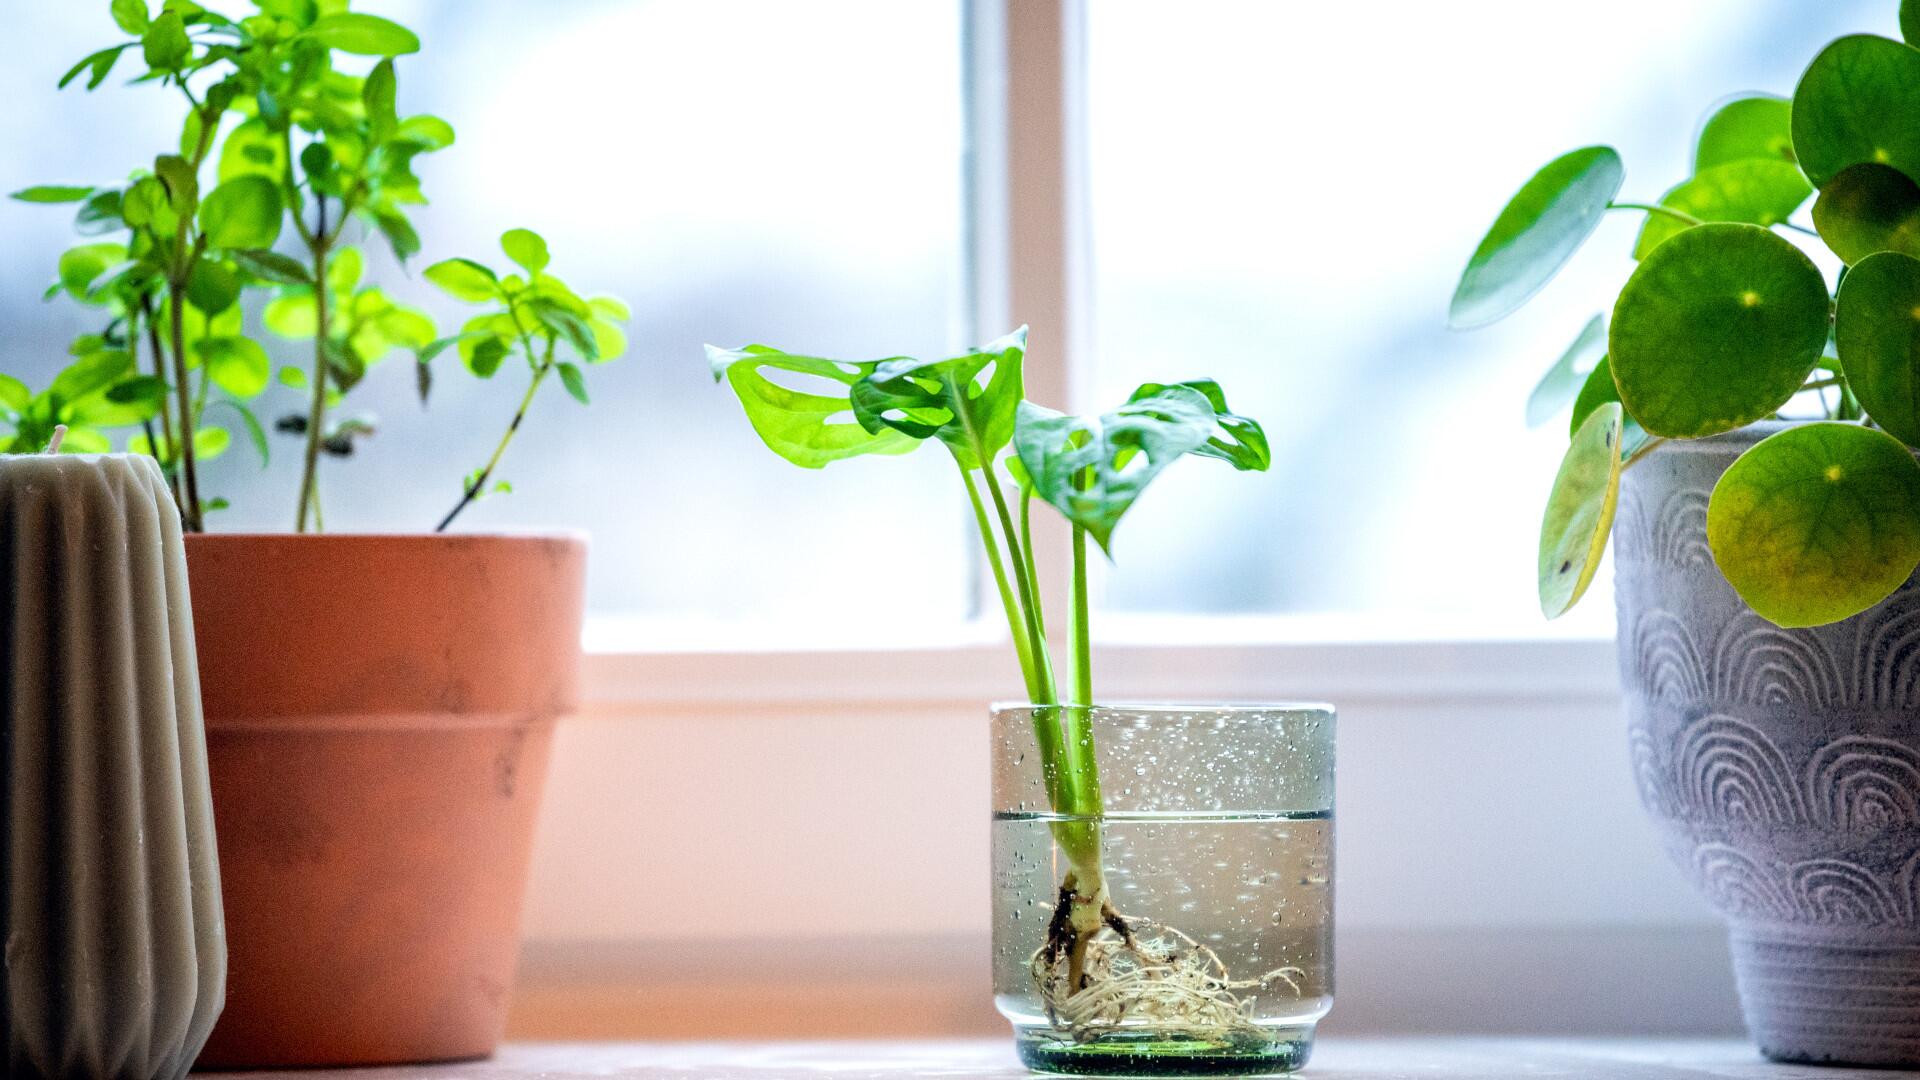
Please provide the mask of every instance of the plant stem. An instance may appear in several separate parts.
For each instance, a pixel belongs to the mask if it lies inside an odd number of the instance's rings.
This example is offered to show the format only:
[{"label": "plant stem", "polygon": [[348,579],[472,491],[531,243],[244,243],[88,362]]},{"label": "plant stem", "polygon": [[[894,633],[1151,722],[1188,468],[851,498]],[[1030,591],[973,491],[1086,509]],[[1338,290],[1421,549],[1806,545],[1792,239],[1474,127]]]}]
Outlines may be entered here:
[{"label": "plant stem", "polygon": [[1071,658],[1074,678],[1071,702],[1075,705],[1089,707],[1093,705],[1087,560],[1087,537],[1085,528],[1076,525],[1072,531],[1072,645]]},{"label": "plant stem", "polygon": [[[1026,573],[1030,581],[1038,581],[1034,558],[1034,547],[1031,531],[1031,506],[1033,498],[1033,488],[1029,485],[1022,487],[1020,503],[1020,541]],[[1036,620],[1045,634],[1045,615],[1041,596],[1036,590],[1034,597]]]},{"label": "plant stem", "polygon": [[[1013,560],[1016,590],[1025,619],[1031,647],[1031,659],[1034,672],[1029,679],[1030,686],[1038,691],[1031,703],[1038,705],[1056,704],[1058,700],[1047,643],[1038,616],[1037,586],[1029,569],[1030,563],[1025,553],[1014,551]],[[1011,548],[1015,543],[1016,530],[1003,493],[992,466],[992,457],[982,449],[983,472],[1002,532]]]},{"label": "plant stem", "polygon": [[527,389],[507,429],[499,441],[485,467],[465,489],[461,499],[436,526],[435,532],[444,532],[461,512],[476,499],[491,477],[511,440],[521,426],[536,391],[554,365],[557,339],[549,333],[544,357],[535,369]]},{"label": "plant stem", "polygon": [[181,410],[178,442],[175,447],[184,484],[183,525],[188,532],[203,532],[194,447],[194,421],[185,355],[183,306],[186,302],[184,286],[170,285],[168,305],[171,343],[177,395]]},{"label": "plant stem", "polygon": [[1818,237],[1819,233],[1815,230],[1787,221],[1775,222],[1778,226],[1788,229],[1810,236]]},{"label": "plant stem", "polygon": [[[174,432],[168,396],[163,394],[159,411],[163,443],[155,442],[150,431],[148,437],[150,446],[163,467],[163,474],[184,522],[186,509],[177,468],[169,458],[177,458],[178,452],[174,439]],[[161,344],[157,322],[154,317],[150,298],[144,291],[140,298],[140,321],[144,323],[153,359],[154,375],[164,383],[168,381],[165,354]],[[137,353],[138,327],[129,326],[129,348]]]},{"label": "plant stem", "polygon": [[1638,462],[1667,441],[1665,437],[1656,437],[1651,439],[1631,455],[1621,466],[1623,471]]},{"label": "plant stem", "polygon": [[316,319],[311,400],[296,525],[296,532],[307,532],[309,509],[317,504],[317,470],[325,416],[328,369],[327,347],[330,333],[328,307],[326,217],[325,197],[315,194],[319,225],[311,245]]},{"label": "plant stem", "polygon": [[1665,215],[1690,227],[1705,224],[1701,219],[1677,210],[1667,207],[1649,204],[1626,202],[1613,202],[1608,205],[1608,210],[1636,210]]},{"label": "plant stem", "polygon": [[1009,582],[1001,553],[1001,546],[996,539],[971,470],[961,466],[960,471],[975,516],[976,522],[1014,642],[1017,656],[1030,699],[1041,693],[1034,680],[1037,673],[1031,654],[1031,644],[1023,618]]}]

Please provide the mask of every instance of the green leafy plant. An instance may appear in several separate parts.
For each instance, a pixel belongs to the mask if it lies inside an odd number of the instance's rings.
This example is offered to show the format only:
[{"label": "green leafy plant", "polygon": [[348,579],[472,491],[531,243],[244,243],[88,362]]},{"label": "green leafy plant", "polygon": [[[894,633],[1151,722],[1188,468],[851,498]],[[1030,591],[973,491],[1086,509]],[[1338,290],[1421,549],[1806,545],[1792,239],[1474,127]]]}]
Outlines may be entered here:
[{"label": "green leafy plant", "polygon": [[[1905,42],[1868,35],[1842,36],[1814,57],[1790,99],[1758,95],[1736,98],[1714,111],[1699,134],[1692,175],[1651,203],[1617,201],[1625,179],[1619,154],[1604,145],[1571,151],[1540,170],[1510,201],[1473,254],[1454,293],[1449,323],[1463,329],[1487,325],[1515,311],[1550,281],[1612,211],[1645,215],[1632,254],[1638,262],[1606,318],[1596,315],[1539,383],[1527,405],[1528,422],[1541,424],[1572,404],[1571,439],[1544,516],[1537,578],[1543,612],[1557,618],[1581,599],[1606,548],[1621,475],[1668,439],[1701,439],[1809,407],[1817,414],[1759,441],[1723,474],[1710,498],[1707,536],[1720,571],[1755,611],[1782,627],[1811,626],[1844,619],[1878,604],[1920,567],[1920,426],[1920,47],[1920,0],[1905,0],[1900,11]],[[1845,264],[1831,285],[1801,246],[1818,240]],[[1791,220],[1812,196],[1811,228]]]},{"label": "green leafy plant", "polygon": [[[904,357],[854,362],[797,354],[761,345],[733,349],[707,348],[713,376],[734,389],[753,428],[770,449],[794,464],[815,469],[865,454],[905,454],[932,440],[946,448],[962,479],[1031,702],[1036,705],[1034,726],[1049,800],[1056,815],[1054,838],[1069,865],[1036,967],[1051,974],[1038,989],[1051,1002],[1087,989],[1089,951],[1102,927],[1116,928],[1126,947],[1134,946],[1127,918],[1112,905],[1102,865],[1100,823],[1102,797],[1088,708],[1094,704],[1088,585],[1088,539],[1110,553],[1114,530],[1152,480],[1177,458],[1189,455],[1216,458],[1242,470],[1265,470],[1271,461],[1265,434],[1255,421],[1232,413],[1218,384],[1208,380],[1141,386],[1121,407],[1101,416],[1068,416],[1024,400],[1025,328],[975,351],[933,362]],[[1067,681],[1059,680],[1052,660],[1032,537],[1032,505],[1035,499],[1057,510],[1071,525]]]},{"label": "green leafy plant", "polygon": [[[364,278],[360,237],[380,236],[402,265],[422,249],[408,210],[426,201],[413,167],[418,159],[453,145],[454,128],[439,116],[399,113],[397,59],[419,51],[417,35],[390,19],[348,10],[347,0],[253,0],[253,13],[232,17],[187,0],[112,0],[109,14],[127,39],[93,52],[68,70],[58,84],[99,88],[129,55],[145,66],[131,81],[177,93],[185,111],[178,137],[118,185],[41,185],[13,194],[28,203],[77,204],[76,231],[91,239],[65,252],[48,298],[63,295],[101,311],[104,327],[73,342],[73,362],[43,392],[31,394],[13,378],[0,383],[0,413],[13,445],[33,443],[53,423],[67,423],[71,451],[107,450],[113,429],[131,429],[126,446],[157,457],[191,531],[225,500],[202,498],[199,465],[227,450],[241,429],[264,464],[270,448],[258,401],[275,386],[304,396],[304,406],[272,424],[302,442],[302,468],[293,522],[298,531],[322,528],[320,475],[324,457],[348,457],[376,425],[370,415],[342,413],[349,394],[379,361],[401,349],[416,355],[424,404],[429,360],[465,335],[440,340],[431,319]],[[261,322],[272,335],[306,343],[309,358],[277,369],[268,349],[245,329],[248,296],[261,298]]]}]

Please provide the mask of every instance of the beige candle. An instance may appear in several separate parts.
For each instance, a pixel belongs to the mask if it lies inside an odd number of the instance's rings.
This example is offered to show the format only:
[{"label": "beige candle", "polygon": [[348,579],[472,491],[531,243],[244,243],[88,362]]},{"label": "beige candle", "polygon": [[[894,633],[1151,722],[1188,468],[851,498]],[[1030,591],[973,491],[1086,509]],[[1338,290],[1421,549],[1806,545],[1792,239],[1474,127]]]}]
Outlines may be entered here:
[{"label": "beige candle", "polygon": [[186,1075],[224,1001],[226,957],[200,701],[180,521],[156,462],[140,455],[49,455],[0,456],[0,767],[5,809],[0,815],[0,930],[6,943],[0,1003],[7,1025],[7,1077],[174,1079]]}]

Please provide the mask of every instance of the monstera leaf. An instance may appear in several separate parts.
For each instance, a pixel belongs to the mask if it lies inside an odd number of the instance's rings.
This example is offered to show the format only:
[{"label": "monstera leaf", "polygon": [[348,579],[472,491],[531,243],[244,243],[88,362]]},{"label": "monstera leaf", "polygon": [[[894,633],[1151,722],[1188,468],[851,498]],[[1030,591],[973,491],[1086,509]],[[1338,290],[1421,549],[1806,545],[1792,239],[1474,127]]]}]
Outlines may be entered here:
[{"label": "monstera leaf", "polygon": [[946,445],[963,469],[987,468],[1013,438],[1016,410],[1023,393],[1022,367],[1027,329],[1023,327],[980,350],[958,357],[935,361],[902,358],[884,361],[853,383],[850,396],[854,415],[863,429],[876,436],[890,432],[915,440],[934,438]]},{"label": "monstera leaf", "polygon": [[1109,555],[1112,530],[1162,469],[1183,455],[1200,452],[1217,435],[1216,409],[1206,396],[1192,387],[1172,384],[1133,399],[1112,412],[1096,417],[1070,416],[1022,401],[1013,443],[1036,494],[1093,537]]},{"label": "monstera leaf", "polygon": [[[753,428],[769,448],[795,465],[817,469],[836,461],[867,454],[903,454],[917,448],[918,441],[891,429],[871,431],[851,419],[850,387],[882,365],[880,361],[848,362],[793,354],[761,344],[730,350],[707,346],[707,355],[715,381],[725,380],[739,398]],[[826,390],[836,385],[849,389],[833,393],[795,389],[772,380],[768,372],[789,372]]]}]

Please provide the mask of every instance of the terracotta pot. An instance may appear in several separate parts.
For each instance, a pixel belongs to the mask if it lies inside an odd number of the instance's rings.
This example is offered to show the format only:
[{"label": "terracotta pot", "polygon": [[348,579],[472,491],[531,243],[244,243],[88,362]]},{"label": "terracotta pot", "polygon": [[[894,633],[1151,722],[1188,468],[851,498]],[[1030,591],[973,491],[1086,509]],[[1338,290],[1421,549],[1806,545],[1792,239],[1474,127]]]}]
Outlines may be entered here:
[{"label": "terracotta pot", "polygon": [[471,1058],[491,1054],[502,1032],[517,956],[519,914],[553,722],[576,703],[586,544],[575,536],[209,536],[187,538],[230,960],[227,1005],[199,1062],[202,1067],[357,1065]]}]

